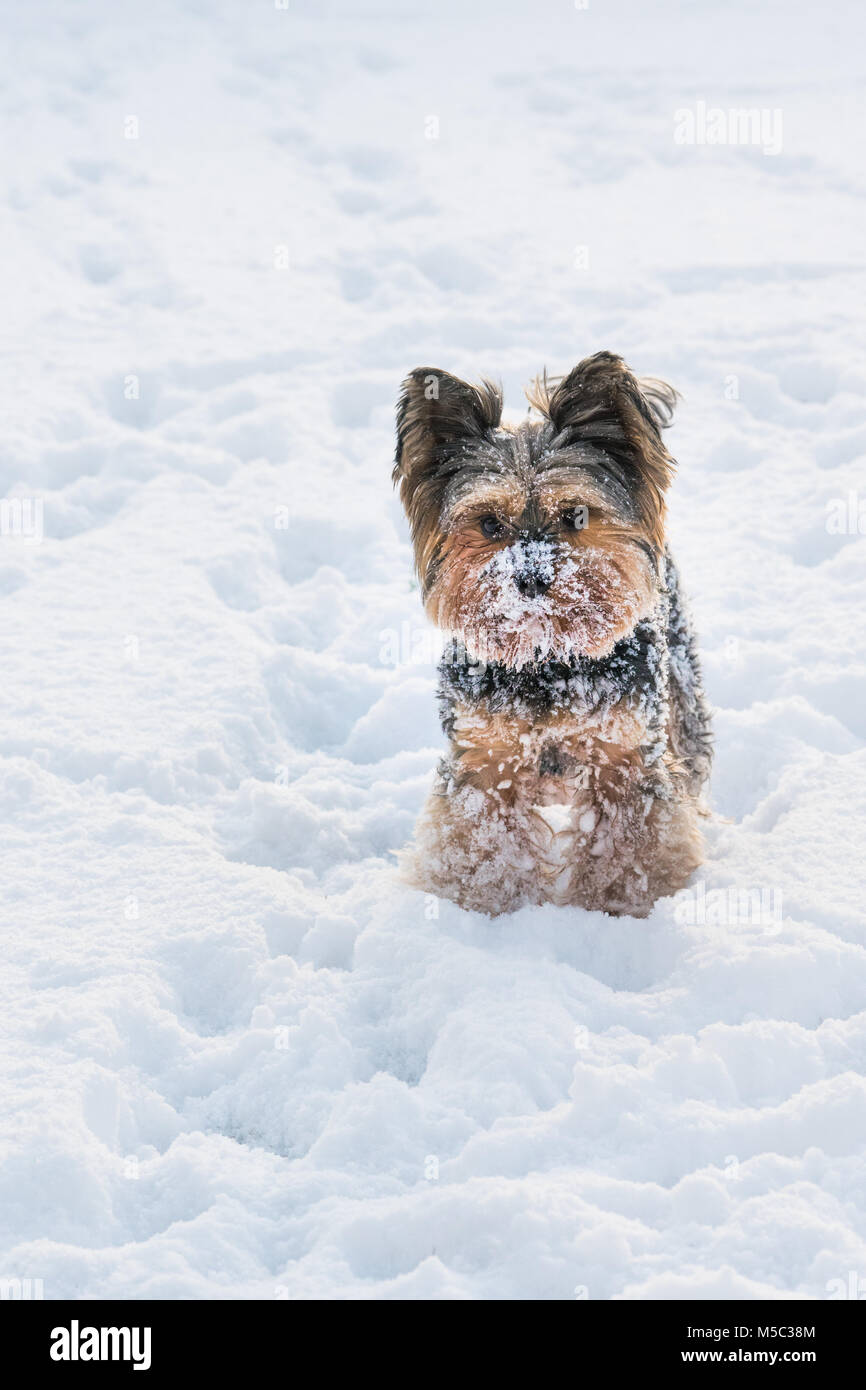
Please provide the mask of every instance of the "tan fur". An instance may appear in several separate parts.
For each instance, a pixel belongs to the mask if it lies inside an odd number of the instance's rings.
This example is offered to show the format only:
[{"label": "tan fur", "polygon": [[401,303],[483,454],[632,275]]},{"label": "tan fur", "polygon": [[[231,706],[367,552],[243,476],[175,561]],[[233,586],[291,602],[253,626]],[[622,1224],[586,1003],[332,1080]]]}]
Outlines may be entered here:
[{"label": "tan fur", "polygon": [[458,709],[453,738],[459,771],[455,786],[446,794],[434,791],[417,827],[415,843],[404,856],[404,872],[415,887],[456,900],[469,910],[507,912],[527,904],[550,903],[612,913],[648,914],[656,898],[674,893],[685,884],[702,857],[698,800],[684,792],[679,767],[668,757],[662,771],[671,799],[648,796],[641,786],[647,774],[639,747],[645,731],[631,713],[614,709],[602,726],[591,725],[570,714],[560,714],[537,726],[506,713],[490,714],[477,707]]},{"label": "tan fur", "polygon": [[[513,487],[485,487],[480,503],[473,495],[473,506],[465,506],[439,541],[437,576],[429,591],[426,606],[432,621],[445,630],[461,633],[479,658],[518,667],[533,659],[539,647],[547,654],[564,660],[575,646],[593,657],[605,654],[651,610],[655,599],[654,576],[644,554],[633,545],[641,530],[592,514],[585,528],[558,537],[562,553],[580,561],[582,554],[593,556],[579,603],[569,599],[567,589],[555,581],[550,590],[550,613],[537,632],[517,633],[509,622],[494,622],[488,597],[480,575],[493,556],[508,543],[485,540],[478,527],[479,518],[497,504],[502,515],[519,514],[533,500],[533,494]],[[555,517],[558,503],[570,494],[569,490],[548,488],[537,500],[544,515]]]}]

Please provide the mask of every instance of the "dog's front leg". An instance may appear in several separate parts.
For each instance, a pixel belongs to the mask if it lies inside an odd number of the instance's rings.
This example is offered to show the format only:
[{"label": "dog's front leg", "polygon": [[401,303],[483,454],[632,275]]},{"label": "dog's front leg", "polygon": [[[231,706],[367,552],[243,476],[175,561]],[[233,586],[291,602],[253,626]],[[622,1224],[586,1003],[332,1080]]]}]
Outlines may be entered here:
[{"label": "dog's front leg", "polygon": [[445,759],[438,772],[437,781],[417,825],[414,840],[400,859],[404,877],[411,883],[426,892],[455,901],[465,909],[496,915],[539,900],[529,828],[517,807],[513,780],[507,760],[496,755],[495,761],[472,767],[459,755]]}]

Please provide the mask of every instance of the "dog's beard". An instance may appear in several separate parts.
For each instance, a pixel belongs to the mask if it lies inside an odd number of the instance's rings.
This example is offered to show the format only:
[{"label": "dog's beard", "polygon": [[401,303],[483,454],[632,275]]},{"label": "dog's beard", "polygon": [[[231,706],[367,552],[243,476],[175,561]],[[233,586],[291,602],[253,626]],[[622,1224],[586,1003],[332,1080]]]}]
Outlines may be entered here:
[{"label": "dog's beard", "polygon": [[[548,660],[569,660],[573,655],[604,656],[652,610],[653,588],[648,562],[639,551],[620,548],[616,556],[608,549],[587,543],[576,546],[543,542],[530,542],[501,549],[473,575],[464,573],[462,583],[448,595],[446,574],[440,596],[431,595],[431,607],[440,625],[460,635],[474,661],[497,662],[513,669]],[[530,597],[519,590],[516,579],[533,575],[545,586],[544,591]]]}]

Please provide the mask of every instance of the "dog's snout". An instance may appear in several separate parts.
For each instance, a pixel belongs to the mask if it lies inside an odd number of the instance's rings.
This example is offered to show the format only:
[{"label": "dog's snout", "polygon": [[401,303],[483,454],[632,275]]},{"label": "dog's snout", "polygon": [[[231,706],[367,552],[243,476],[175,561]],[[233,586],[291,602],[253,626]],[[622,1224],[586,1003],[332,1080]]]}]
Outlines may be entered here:
[{"label": "dog's snout", "polygon": [[550,586],[548,581],[540,574],[534,572],[524,573],[515,574],[515,583],[518,590],[524,597],[535,598],[545,593]]}]

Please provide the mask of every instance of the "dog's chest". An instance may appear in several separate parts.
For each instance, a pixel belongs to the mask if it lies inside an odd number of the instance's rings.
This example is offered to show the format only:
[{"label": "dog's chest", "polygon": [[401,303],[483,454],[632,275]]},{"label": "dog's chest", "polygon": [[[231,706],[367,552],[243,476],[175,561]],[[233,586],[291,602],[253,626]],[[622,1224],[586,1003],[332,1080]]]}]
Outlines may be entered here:
[{"label": "dog's chest", "polygon": [[653,800],[646,790],[650,779],[647,723],[628,703],[604,713],[563,711],[530,721],[511,712],[492,711],[482,702],[454,708],[451,773],[459,787],[470,786],[485,793],[490,809],[514,828],[531,853],[550,900],[568,896],[582,862],[597,872],[602,862],[636,842]]},{"label": "dog's chest", "polygon": [[531,720],[511,712],[491,711],[484,701],[455,707],[452,729],[453,771],[458,783],[484,791],[505,811],[536,814],[554,836],[591,833],[641,780],[646,760],[647,723],[628,703],[603,712],[564,710]]}]

